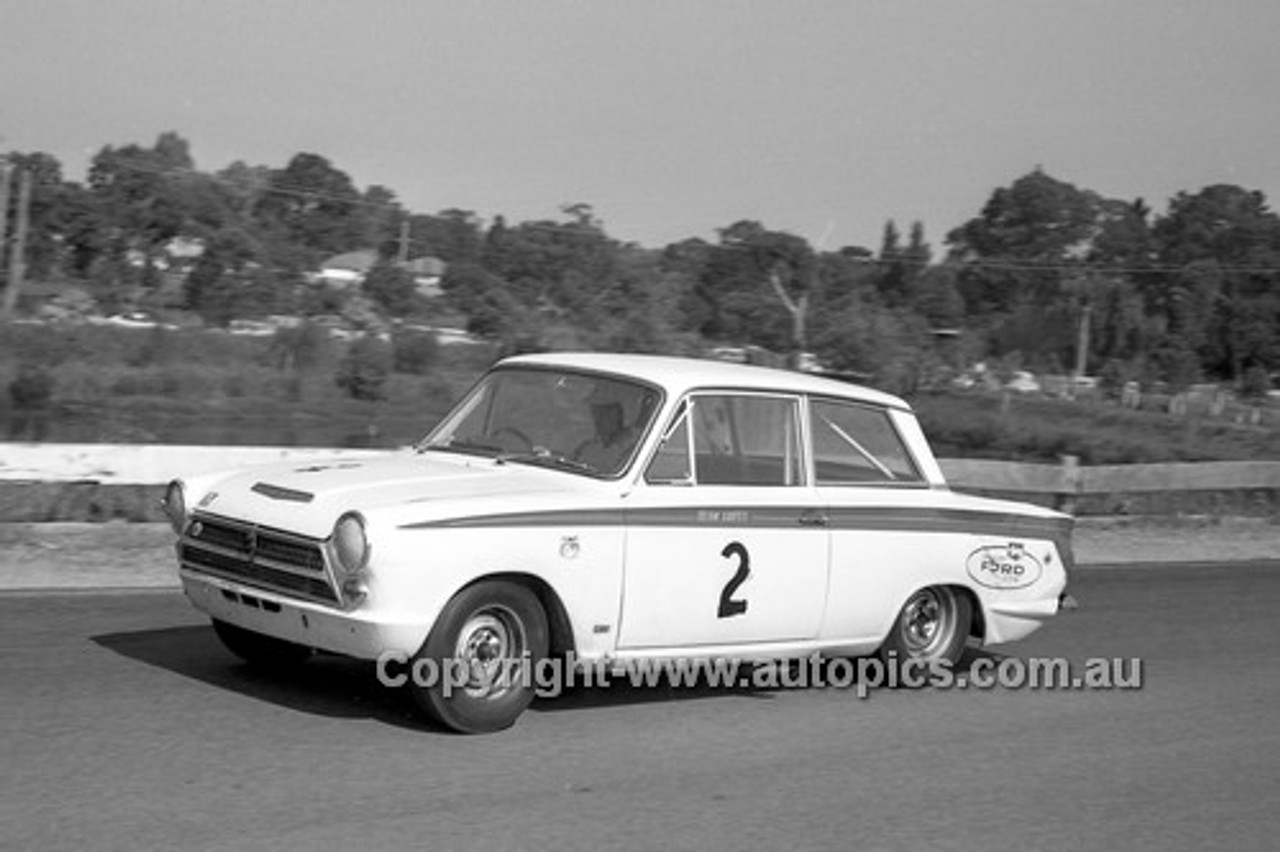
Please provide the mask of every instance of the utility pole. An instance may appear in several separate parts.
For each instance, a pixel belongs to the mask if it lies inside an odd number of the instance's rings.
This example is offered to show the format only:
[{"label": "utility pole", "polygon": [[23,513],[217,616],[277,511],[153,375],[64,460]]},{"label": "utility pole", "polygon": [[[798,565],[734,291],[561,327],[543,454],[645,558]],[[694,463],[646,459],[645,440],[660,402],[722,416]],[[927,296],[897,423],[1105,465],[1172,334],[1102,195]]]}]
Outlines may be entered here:
[{"label": "utility pole", "polygon": [[13,244],[9,261],[9,274],[5,297],[3,316],[11,318],[16,307],[25,272],[25,248],[29,219],[29,211],[31,196],[31,173],[24,168],[20,173],[19,182],[19,199]]},{"label": "utility pole", "polygon": [[407,218],[401,222],[399,239],[398,254],[398,262],[401,267],[407,265],[410,241],[410,224]]},{"label": "utility pole", "polygon": [[1082,306],[1079,322],[1076,361],[1071,390],[1071,397],[1075,395],[1077,382],[1076,380],[1086,375],[1087,367],[1087,358],[1090,339],[1091,311],[1091,306],[1087,302]]},{"label": "utility pole", "polygon": [[0,157],[0,269],[3,269],[4,255],[7,231],[7,219],[10,191],[9,192],[11,164],[8,157]]}]

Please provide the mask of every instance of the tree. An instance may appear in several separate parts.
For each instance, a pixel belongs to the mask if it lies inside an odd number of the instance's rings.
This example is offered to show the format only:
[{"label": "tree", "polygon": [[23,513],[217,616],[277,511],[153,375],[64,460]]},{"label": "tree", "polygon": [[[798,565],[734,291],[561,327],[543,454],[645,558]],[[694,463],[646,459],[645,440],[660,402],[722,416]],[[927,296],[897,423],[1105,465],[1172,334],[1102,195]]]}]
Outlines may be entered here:
[{"label": "tree", "polygon": [[713,326],[715,306],[709,293],[700,280],[714,248],[701,238],[689,238],[677,243],[670,244],[663,249],[659,261],[659,268],[662,274],[684,283],[680,290],[679,300],[674,306],[677,311],[672,323],[678,330],[698,333]]},{"label": "tree", "polygon": [[1007,187],[995,190],[978,217],[949,232],[947,239],[952,259],[964,265],[960,285],[970,314],[1009,313],[1020,304],[1052,301],[1059,293],[1061,267],[1077,262],[1088,254],[1092,238],[1097,232],[1099,197],[1035,170]]},{"label": "tree", "polygon": [[[496,298],[503,303],[509,302],[531,317],[524,325],[596,327],[601,322],[600,301],[615,279],[618,247],[604,232],[590,205],[576,204],[563,207],[569,221],[540,220],[509,226],[502,217],[496,217],[487,234],[480,252],[481,266],[487,274],[505,282],[504,295]],[[487,325],[498,305],[486,295],[490,317],[480,322]]]},{"label": "tree", "polygon": [[355,226],[358,231],[358,246],[377,246],[382,256],[389,258],[398,257],[401,251],[400,232],[402,223],[407,223],[408,216],[397,200],[394,191],[384,186],[371,184],[362,194],[353,214],[357,222]]},{"label": "tree", "polygon": [[256,243],[242,229],[230,227],[212,235],[186,277],[184,287],[185,305],[212,325],[225,326],[234,318],[266,314],[289,307],[292,284],[287,272],[265,267],[258,263]]},{"label": "tree", "polygon": [[[808,313],[816,281],[816,260],[813,250],[803,238],[784,232],[767,230],[758,222],[742,220],[720,231],[720,242],[702,278],[702,291],[710,302],[735,318],[733,324],[744,338],[794,352],[806,351],[808,347]],[[789,320],[777,323],[779,307]]]},{"label": "tree", "polygon": [[[478,334],[492,334],[501,323],[496,317],[477,320],[491,301],[489,294],[493,291],[501,292],[506,296],[507,283],[477,264],[464,262],[449,265],[441,281],[441,288],[449,304],[457,310],[470,316],[472,323],[477,325],[469,329]],[[513,304],[512,310],[519,310]]]},{"label": "tree", "polygon": [[880,266],[877,287],[884,302],[890,307],[897,307],[910,303],[915,297],[917,278],[928,266],[931,259],[931,250],[924,238],[923,224],[917,221],[912,224],[908,246],[902,247],[895,223],[891,220],[886,223],[879,260]]},{"label": "tree", "polygon": [[480,260],[483,241],[482,223],[478,216],[471,211],[450,208],[433,215],[414,215],[410,217],[410,242],[418,254],[424,253],[442,259],[446,264],[475,263]]},{"label": "tree", "polygon": [[277,329],[272,339],[271,352],[278,369],[293,371],[305,371],[313,368],[319,363],[330,342],[327,330],[321,326],[308,322],[303,322],[291,327],[282,327]]},{"label": "tree", "polygon": [[435,366],[439,353],[439,343],[434,333],[429,331],[406,329],[399,329],[392,333],[392,341],[394,368],[396,372],[425,375]]},{"label": "tree", "polygon": [[184,285],[186,303],[189,309],[197,313],[207,322],[224,328],[236,314],[236,288],[233,276],[226,274],[226,262],[215,254],[206,252],[197,262],[188,275]]},{"label": "tree", "polygon": [[404,317],[413,313],[418,301],[416,285],[412,274],[395,264],[379,263],[371,269],[361,285],[362,290],[389,315],[395,317]]},{"label": "tree", "polygon": [[1093,193],[1055,179],[1038,168],[1006,188],[996,189],[978,217],[953,230],[947,237],[951,261],[959,266],[957,285],[965,301],[967,316],[985,331],[989,354],[996,356],[1019,350],[1027,359],[1028,367],[1059,369],[1072,358],[1076,346],[1074,330],[1091,304],[1094,276],[1091,272],[1116,205]]},{"label": "tree", "polygon": [[249,221],[260,199],[270,190],[273,171],[269,166],[250,166],[238,160],[214,174],[214,179],[221,188],[231,210],[243,221]]},{"label": "tree", "polygon": [[[1212,373],[1241,383],[1251,366],[1270,371],[1280,362],[1280,292],[1276,286],[1280,273],[1280,219],[1268,207],[1263,194],[1228,185],[1214,185],[1195,194],[1179,193],[1171,202],[1167,214],[1156,220],[1153,230],[1161,264],[1170,267],[1151,287],[1154,309],[1168,331]],[[1171,341],[1165,348],[1177,348]]]},{"label": "tree", "polygon": [[964,302],[956,283],[957,273],[955,267],[950,265],[929,266],[919,274],[914,290],[913,308],[929,322],[931,327],[939,329],[952,329],[960,327],[964,320]]},{"label": "tree", "polygon": [[272,173],[270,183],[258,201],[253,214],[266,226],[279,232],[279,238],[306,250],[313,258],[361,248],[366,231],[360,205],[360,196],[349,176],[336,168],[325,158],[317,154],[299,153],[294,156],[285,168]]},{"label": "tree", "polygon": [[[18,175],[25,173],[30,181],[25,259],[26,275],[32,279],[40,279],[48,276],[58,263],[63,252],[63,230],[59,220],[60,206],[64,192],[60,162],[51,155],[40,152],[25,154],[11,152],[7,156],[11,169],[10,209],[0,216],[0,222],[16,223],[18,219]],[[8,266],[8,253],[0,250],[0,263]],[[5,269],[0,267],[0,276],[4,275]],[[0,233],[0,243],[4,238],[4,233]]]},{"label": "tree", "polygon": [[334,382],[354,399],[374,401],[385,398],[385,384],[393,366],[393,356],[391,346],[371,335],[362,335],[351,342],[346,354],[339,363]]},{"label": "tree", "polygon": [[614,351],[674,353],[687,351],[693,347],[685,330],[683,311],[695,281],[689,274],[665,268],[664,253],[633,246],[625,246],[618,249],[615,275],[611,284],[599,294],[594,312],[599,320],[591,326],[593,346]]},{"label": "tree", "polygon": [[114,257],[113,268],[129,280],[115,283],[155,285],[158,281],[155,271],[163,246],[175,237],[185,233],[190,216],[186,185],[192,177],[193,163],[186,140],[172,132],[161,134],[152,149],[130,144],[117,149],[107,145],[93,158],[88,175],[89,189],[96,199],[100,221],[104,229],[105,251]]}]

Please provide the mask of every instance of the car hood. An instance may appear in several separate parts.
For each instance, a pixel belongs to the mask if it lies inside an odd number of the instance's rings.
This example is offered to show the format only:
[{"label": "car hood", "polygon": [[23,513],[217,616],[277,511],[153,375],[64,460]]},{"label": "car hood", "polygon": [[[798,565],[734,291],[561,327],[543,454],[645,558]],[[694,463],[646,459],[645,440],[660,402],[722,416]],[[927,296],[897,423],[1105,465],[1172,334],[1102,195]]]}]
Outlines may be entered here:
[{"label": "car hood", "polygon": [[328,537],[337,518],[349,510],[370,514],[390,507],[412,507],[414,516],[437,518],[458,517],[474,512],[477,502],[486,506],[592,487],[593,481],[571,474],[457,454],[396,452],[385,456],[338,458],[315,462],[293,462],[253,467],[194,484],[188,499],[197,510],[317,538]]}]

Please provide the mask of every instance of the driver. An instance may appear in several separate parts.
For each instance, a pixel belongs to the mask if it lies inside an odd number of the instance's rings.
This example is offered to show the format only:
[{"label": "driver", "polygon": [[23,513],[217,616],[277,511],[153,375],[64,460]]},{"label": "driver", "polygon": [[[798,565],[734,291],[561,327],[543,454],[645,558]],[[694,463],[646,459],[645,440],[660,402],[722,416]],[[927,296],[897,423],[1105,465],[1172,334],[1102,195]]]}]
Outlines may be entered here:
[{"label": "driver", "polygon": [[630,455],[637,437],[634,425],[627,423],[624,394],[613,383],[601,382],[593,390],[589,403],[595,434],[580,445],[573,453],[573,458],[583,462],[604,473],[615,473]]}]

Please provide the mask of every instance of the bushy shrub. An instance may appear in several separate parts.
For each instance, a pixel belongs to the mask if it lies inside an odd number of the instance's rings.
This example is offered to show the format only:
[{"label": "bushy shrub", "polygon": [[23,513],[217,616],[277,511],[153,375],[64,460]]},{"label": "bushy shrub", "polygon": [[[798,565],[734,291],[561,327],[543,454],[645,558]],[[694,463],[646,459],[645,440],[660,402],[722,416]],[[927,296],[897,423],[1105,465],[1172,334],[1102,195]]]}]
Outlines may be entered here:
[{"label": "bushy shrub", "polygon": [[370,335],[365,335],[352,341],[345,356],[339,362],[335,379],[336,384],[347,392],[352,398],[362,400],[379,400],[385,398],[384,386],[391,371],[393,361],[391,347],[386,343]]},{"label": "bushy shrub", "polygon": [[117,396],[163,396],[163,384],[160,376],[157,372],[150,370],[134,370],[120,375],[111,385],[111,393]]},{"label": "bushy shrub", "polygon": [[389,264],[381,264],[373,268],[362,283],[362,290],[391,316],[402,317],[411,313],[417,301],[416,285],[412,274],[405,270]]},{"label": "bushy shrub", "polygon": [[247,389],[247,383],[243,373],[231,373],[224,376],[222,380],[222,391],[225,396],[232,399],[237,399],[242,398],[246,395]]},{"label": "bushy shrub", "polygon": [[133,367],[147,367],[169,363],[173,360],[174,348],[171,342],[174,334],[157,324],[145,332],[135,332],[136,347],[126,358],[126,363]]},{"label": "bushy shrub", "polygon": [[28,363],[21,366],[16,377],[9,383],[8,391],[13,404],[20,409],[38,409],[47,406],[52,399],[55,382],[48,370],[35,364]]},{"label": "bushy shrub", "polygon": [[939,456],[996,459],[1054,464],[1065,454],[1076,455],[1083,465],[1123,464],[1228,459],[1273,458],[1280,454],[1280,431],[1244,427],[1233,423],[1170,417],[1166,414],[1052,399],[1015,398],[1007,411],[1001,414],[998,398],[980,394],[931,393],[917,396],[913,402],[926,434]]},{"label": "bushy shrub", "polygon": [[439,344],[434,333],[420,330],[402,330],[394,333],[392,339],[394,358],[394,368],[396,372],[424,375],[428,373],[438,360],[439,352]]},{"label": "bushy shrub", "polygon": [[329,336],[325,327],[309,322],[304,322],[292,327],[278,328],[272,338],[270,350],[272,361],[280,370],[307,370],[313,368],[320,362],[329,343]]}]

